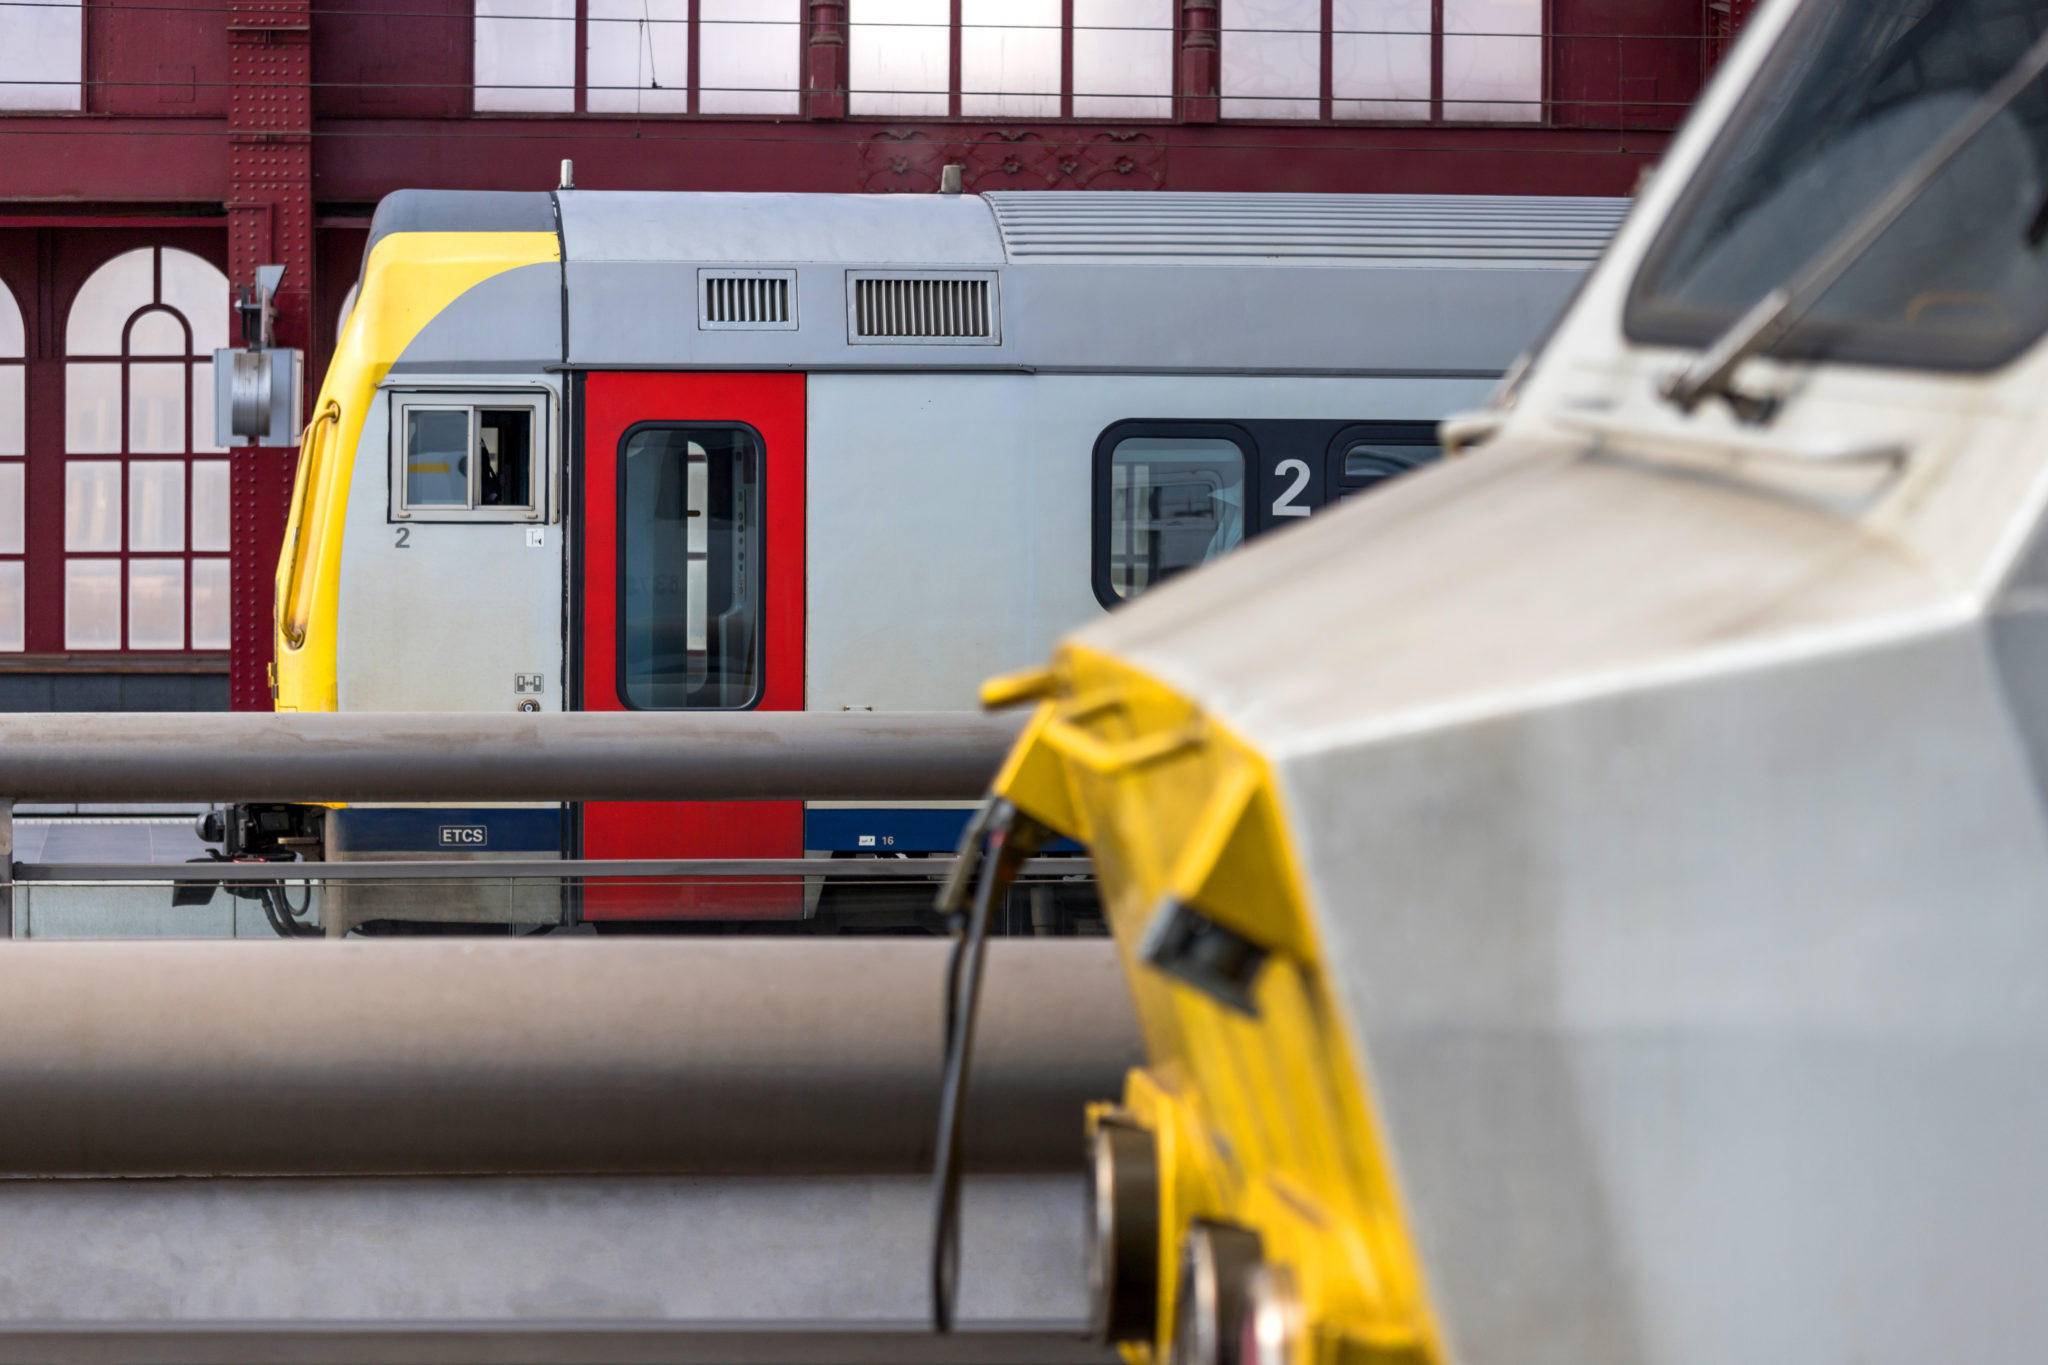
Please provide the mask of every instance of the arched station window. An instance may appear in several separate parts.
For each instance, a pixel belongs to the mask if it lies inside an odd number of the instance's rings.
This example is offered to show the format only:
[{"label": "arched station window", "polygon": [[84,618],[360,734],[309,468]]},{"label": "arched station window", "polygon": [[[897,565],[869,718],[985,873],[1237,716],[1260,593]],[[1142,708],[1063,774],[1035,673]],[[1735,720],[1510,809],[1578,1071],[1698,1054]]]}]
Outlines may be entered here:
[{"label": "arched station window", "polygon": [[0,282],[0,652],[21,652],[25,646],[25,574],[23,558],[25,547],[25,333],[22,314],[10,289]]},{"label": "arched station window", "polygon": [[224,273],[200,257],[174,248],[144,247],[119,255],[97,269],[80,289],[67,319],[65,376],[64,635],[66,650],[225,650],[229,645],[229,465],[212,432],[212,351],[228,344],[229,287]]}]

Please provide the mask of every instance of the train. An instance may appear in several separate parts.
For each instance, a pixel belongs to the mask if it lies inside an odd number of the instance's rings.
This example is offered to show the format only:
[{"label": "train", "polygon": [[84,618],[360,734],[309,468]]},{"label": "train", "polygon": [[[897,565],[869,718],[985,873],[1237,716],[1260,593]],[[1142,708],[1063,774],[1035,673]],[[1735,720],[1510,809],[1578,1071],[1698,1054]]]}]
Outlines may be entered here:
[{"label": "train", "polygon": [[[577,190],[523,193],[404,191],[382,201],[303,443],[276,585],[274,701],[279,710],[972,709],[981,677],[1041,657],[1062,634],[1201,562],[1434,460],[1436,419],[1477,402],[1560,309],[1629,208],[1621,199],[1060,192],[894,196]],[[786,858],[950,852],[973,806],[758,803],[463,808],[309,807],[236,813],[246,849],[285,843],[324,857]],[[581,908],[593,920],[805,913],[787,887],[723,909],[658,899]]]},{"label": "train", "polygon": [[2036,1358],[2048,1345],[2048,622],[2048,3],[1780,1],[1759,8],[1570,310],[1515,382],[1440,428],[1450,456],[1364,500],[1198,570],[1071,634],[1044,666],[989,683],[990,704],[1037,703],[986,821],[1008,848],[1065,834],[1090,848],[1147,1042],[1118,1102],[1091,1110],[1093,1327],[1131,1360],[1196,1365],[1601,1365]]}]

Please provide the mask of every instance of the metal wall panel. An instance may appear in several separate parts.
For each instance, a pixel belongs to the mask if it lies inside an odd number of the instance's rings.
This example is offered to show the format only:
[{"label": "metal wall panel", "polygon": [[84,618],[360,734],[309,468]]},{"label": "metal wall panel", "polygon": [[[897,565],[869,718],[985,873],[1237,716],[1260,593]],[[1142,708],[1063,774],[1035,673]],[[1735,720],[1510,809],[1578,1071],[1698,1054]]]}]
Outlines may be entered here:
[{"label": "metal wall panel", "polygon": [[[528,696],[514,691],[517,675],[545,674],[539,701],[549,711],[562,707],[562,621],[563,525],[556,519],[537,526],[513,522],[390,524],[389,396],[380,390],[365,423],[354,461],[341,557],[336,666],[338,705],[342,711],[512,711]],[[406,384],[478,393],[476,375],[409,376]],[[551,388],[549,449],[560,459],[561,394]],[[560,508],[551,477],[550,506]],[[530,393],[537,377],[520,383]]]},{"label": "metal wall panel", "polygon": [[1125,418],[1246,419],[1266,418],[1433,419],[1482,399],[1488,383],[1481,380],[1042,375],[814,375],[810,376],[807,707],[818,711],[865,705],[886,710],[971,709],[984,677],[1043,661],[1060,634],[1103,615],[1090,587],[1092,450],[1102,429]]}]

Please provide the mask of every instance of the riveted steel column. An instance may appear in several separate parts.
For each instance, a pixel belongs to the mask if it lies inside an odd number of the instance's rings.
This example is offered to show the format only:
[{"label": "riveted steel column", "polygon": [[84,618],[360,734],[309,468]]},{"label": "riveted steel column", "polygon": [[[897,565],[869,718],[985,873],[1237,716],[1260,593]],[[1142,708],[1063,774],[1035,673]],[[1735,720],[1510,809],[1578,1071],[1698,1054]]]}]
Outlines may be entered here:
[{"label": "riveted steel column", "polygon": [[1180,6],[1175,96],[1175,116],[1183,123],[1214,123],[1220,118],[1219,82],[1220,62],[1218,0],[1181,0]]},{"label": "riveted steel column", "polygon": [[849,75],[846,0],[810,0],[805,39],[805,73],[804,115],[810,119],[841,119],[847,115]]},{"label": "riveted steel column", "polygon": [[[276,297],[275,344],[309,352],[312,281],[310,0],[237,0],[229,14],[230,75],[229,278],[234,292],[252,289],[258,265],[284,264],[284,276]],[[296,455],[292,450],[252,446],[235,447],[232,454],[232,550],[231,703],[236,710],[267,709],[271,702],[267,672],[271,660],[273,577],[289,501]]]}]

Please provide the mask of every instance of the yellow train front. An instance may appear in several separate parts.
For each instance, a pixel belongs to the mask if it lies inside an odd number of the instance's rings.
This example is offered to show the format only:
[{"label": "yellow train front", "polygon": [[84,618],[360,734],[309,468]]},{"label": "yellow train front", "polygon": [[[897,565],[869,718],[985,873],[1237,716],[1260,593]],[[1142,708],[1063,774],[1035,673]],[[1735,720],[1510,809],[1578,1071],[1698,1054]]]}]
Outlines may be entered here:
[{"label": "yellow train front", "polygon": [[1136,1361],[1239,1365],[1390,1361],[1555,1365],[2020,1361],[2048,1354],[2048,515],[2047,4],[2007,5],[2000,30],[1972,4],[1875,7],[1809,0],[1765,8],[1535,364],[1484,413],[1445,427],[1466,454],[1158,589],[1068,639],[1046,672],[992,683],[989,700],[1040,705],[996,787],[1019,811],[1090,846],[1150,1057],[1088,1122],[1095,1166],[1091,1251],[1096,1331]]}]

